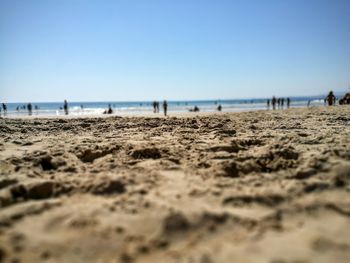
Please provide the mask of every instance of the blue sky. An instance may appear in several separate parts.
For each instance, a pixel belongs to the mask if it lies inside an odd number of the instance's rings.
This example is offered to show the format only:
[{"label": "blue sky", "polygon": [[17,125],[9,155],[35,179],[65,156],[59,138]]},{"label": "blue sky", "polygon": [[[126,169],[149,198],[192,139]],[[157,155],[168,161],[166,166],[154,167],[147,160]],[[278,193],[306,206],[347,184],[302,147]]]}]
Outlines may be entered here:
[{"label": "blue sky", "polygon": [[220,99],[323,94],[330,90],[346,91],[350,84],[350,0],[247,0],[243,1],[225,0],[82,0],[0,0],[0,100],[12,102],[21,101],[61,101],[66,98],[71,101],[136,100],[171,99]]}]

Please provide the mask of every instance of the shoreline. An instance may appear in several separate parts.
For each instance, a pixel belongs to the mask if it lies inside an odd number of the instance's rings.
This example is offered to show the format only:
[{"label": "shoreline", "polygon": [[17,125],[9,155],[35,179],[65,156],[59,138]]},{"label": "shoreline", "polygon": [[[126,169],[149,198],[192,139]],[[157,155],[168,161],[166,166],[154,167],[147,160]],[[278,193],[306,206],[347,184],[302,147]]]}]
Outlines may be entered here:
[{"label": "shoreline", "polygon": [[[145,118],[143,117],[152,118],[158,118],[177,117],[181,118],[182,117],[210,116],[217,114],[219,115],[226,114],[235,114],[255,112],[272,112],[287,111],[300,110],[320,108],[326,108],[330,106],[326,106],[315,105],[308,107],[294,107],[274,110],[270,109],[252,109],[248,110],[232,111],[210,111],[188,112],[169,112],[165,117],[163,112],[157,113],[126,113],[120,114],[116,113],[108,114],[87,114],[75,115],[71,114],[65,115],[64,114],[58,115],[36,115],[34,114],[30,116],[29,115],[21,116],[4,116],[4,114],[1,115],[0,118],[7,119],[61,119],[75,119],[98,118],[128,118],[128,117],[132,118],[136,117]],[[347,105],[336,105],[330,107],[347,107]]]}]

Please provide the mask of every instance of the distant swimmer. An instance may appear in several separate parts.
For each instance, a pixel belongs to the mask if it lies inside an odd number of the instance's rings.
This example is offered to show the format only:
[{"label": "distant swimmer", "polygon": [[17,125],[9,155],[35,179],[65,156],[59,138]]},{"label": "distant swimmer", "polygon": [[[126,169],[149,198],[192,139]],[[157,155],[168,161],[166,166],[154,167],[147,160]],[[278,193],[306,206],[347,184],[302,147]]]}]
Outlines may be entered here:
[{"label": "distant swimmer", "polygon": [[275,96],[273,96],[272,101],[272,105],[274,111],[276,108],[276,104],[277,100]]},{"label": "distant swimmer", "polygon": [[325,99],[327,102],[329,107],[330,106],[335,105],[336,98],[333,93],[333,91],[330,91],[326,98]]},{"label": "distant swimmer", "polygon": [[68,105],[67,100],[64,100],[64,106],[63,107],[66,115],[68,115]]},{"label": "distant swimmer", "polygon": [[32,114],[32,104],[30,103],[27,104],[28,113],[31,117]]},{"label": "distant swimmer", "polygon": [[218,111],[222,111],[222,107],[220,103],[217,108]]},{"label": "distant swimmer", "polygon": [[166,100],[164,100],[163,105],[164,115],[167,116],[167,114],[168,104]]}]

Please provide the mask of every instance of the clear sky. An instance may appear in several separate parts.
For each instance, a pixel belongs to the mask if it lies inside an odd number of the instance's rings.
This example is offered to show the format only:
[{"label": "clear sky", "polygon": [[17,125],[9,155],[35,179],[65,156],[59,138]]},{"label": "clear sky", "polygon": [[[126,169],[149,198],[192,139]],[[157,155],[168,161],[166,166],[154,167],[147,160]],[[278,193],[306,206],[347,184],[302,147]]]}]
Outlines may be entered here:
[{"label": "clear sky", "polygon": [[330,90],[339,91],[347,90],[350,84],[350,0],[179,0],[0,0],[0,101],[16,102],[61,101],[66,98],[71,101],[135,100],[172,99],[216,99],[323,94]]}]

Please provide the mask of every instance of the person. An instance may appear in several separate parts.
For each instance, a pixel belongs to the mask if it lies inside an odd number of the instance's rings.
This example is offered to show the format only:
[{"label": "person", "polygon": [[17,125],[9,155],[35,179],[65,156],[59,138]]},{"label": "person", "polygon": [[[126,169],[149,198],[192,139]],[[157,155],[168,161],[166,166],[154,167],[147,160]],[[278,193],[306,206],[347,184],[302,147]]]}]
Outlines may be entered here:
[{"label": "person", "polygon": [[111,104],[109,104],[109,107],[107,112],[108,114],[112,114],[113,112],[112,107],[111,109]]},{"label": "person", "polygon": [[267,102],[267,109],[271,108],[270,107],[270,99],[268,99]]},{"label": "person", "polygon": [[7,105],[4,103],[2,103],[3,111],[5,115],[7,112]]},{"label": "person", "polygon": [[333,91],[330,91],[326,98],[325,99],[327,102],[329,107],[330,106],[335,105],[336,98],[333,93]]},{"label": "person", "polygon": [[68,105],[67,100],[64,100],[64,107],[63,107],[66,115],[68,115]]},{"label": "person", "polygon": [[276,108],[276,103],[277,101],[275,96],[273,96],[272,101],[272,105],[274,111]]},{"label": "person", "polygon": [[156,105],[156,113],[159,113],[159,102],[157,100]]},{"label": "person", "polygon": [[287,98],[287,108],[290,108],[290,98]]},{"label": "person", "polygon": [[167,111],[168,105],[166,100],[164,100],[163,105],[164,115],[167,116]]},{"label": "person", "polygon": [[309,108],[311,104],[311,100],[308,100],[307,107]]},{"label": "person", "polygon": [[222,107],[220,103],[217,108],[218,111],[222,111]]},{"label": "person", "polygon": [[17,106],[16,109],[17,112],[19,112],[19,106]]},{"label": "person", "polygon": [[200,110],[195,104],[194,108],[189,110],[191,112],[199,112]]},{"label": "person", "polygon": [[277,100],[278,110],[280,107],[281,103],[281,99],[279,97]]},{"label": "person", "polygon": [[350,104],[350,92],[349,92],[345,94],[341,100],[339,100],[339,104],[343,105],[346,104]]},{"label": "person", "polygon": [[282,98],[281,99],[281,107],[283,110],[284,106],[284,100],[286,99]]},{"label": "person", "polygon": [[31,115],[32,115],[32,107],[31,103],[28,103],[27,107],[28,111],[28,114]]},{"label": "person", "polygon": [[155,100],[153,103],[153,112],[156,113],[157,111],[157,104]]}]

